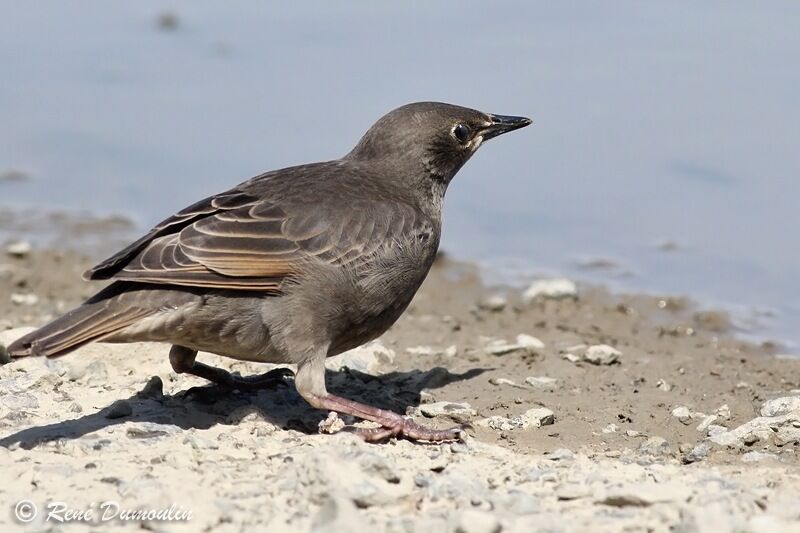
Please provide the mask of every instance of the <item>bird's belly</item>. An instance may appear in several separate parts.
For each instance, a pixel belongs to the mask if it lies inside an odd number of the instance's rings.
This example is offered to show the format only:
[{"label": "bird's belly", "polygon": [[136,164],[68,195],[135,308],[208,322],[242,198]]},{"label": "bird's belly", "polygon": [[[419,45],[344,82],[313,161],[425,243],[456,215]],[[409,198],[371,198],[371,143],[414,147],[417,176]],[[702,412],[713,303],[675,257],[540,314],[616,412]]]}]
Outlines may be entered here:
[{"label": "bird's belly", "polygon": [[356,347],[376,338],[388,330],[400,317],[406,309],[426,277],[435,257],[435,249],[431,250],[413,250],[413,253],[394,253],[382,258],[369,268],[358,278],[357,287],[351,305],[346,306],[335,329],[328,355],[331,356]]}]

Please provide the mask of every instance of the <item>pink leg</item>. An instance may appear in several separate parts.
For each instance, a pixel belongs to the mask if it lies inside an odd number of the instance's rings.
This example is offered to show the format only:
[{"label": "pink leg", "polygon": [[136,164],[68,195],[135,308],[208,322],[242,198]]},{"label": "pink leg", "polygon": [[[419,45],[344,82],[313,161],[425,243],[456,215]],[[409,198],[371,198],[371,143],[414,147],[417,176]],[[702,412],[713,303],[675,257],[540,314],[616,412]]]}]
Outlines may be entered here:
[{"label": "pink leg", "polygon": [[323,396],[314,397],[310,403],[317,408],[354,416],[380,424],[382,428],[368,429],[360,429],[355,432],[368,442],[380,441],[393,436],[398,437],[405,437],[412,440],[428,441],[432,442],[453,441],[461,439],[463,435],[463,427],[457,427],[441,430],[432,429],[419,425],[409,418],[391,411],[384,410],[330,394]]}]

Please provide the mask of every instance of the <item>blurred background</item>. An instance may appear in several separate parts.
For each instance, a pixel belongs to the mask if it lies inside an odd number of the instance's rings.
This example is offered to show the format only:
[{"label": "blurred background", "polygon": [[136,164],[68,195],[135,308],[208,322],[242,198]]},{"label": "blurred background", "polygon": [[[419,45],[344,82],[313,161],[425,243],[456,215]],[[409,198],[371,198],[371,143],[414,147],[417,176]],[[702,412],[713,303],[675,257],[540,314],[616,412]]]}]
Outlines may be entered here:
[{"label": "blurred background", "polygon": [[421,100],[441,100],[495,113],[531,116],[534,126],[486,145],[459,174],[448,192],[442,248],[453,256],[482,263],[490,281],[518,282],[536,275],[560,274],[622,290],[685,294],[707,305],[731,310],[743,335],[780,340],[797,347],[800,312],[800,212],[797,208],[800,165],[800,4],[793,2],[403,2],[227,3],[195,0],[184,2],[2,2],[0,34],[0,241],[22,236],[44,246],[68,244],[58,231],[69,218],[88,231],[118,228],[129,238],[189,203],[269,169],[340,157],[378,117],[398,105]]}]

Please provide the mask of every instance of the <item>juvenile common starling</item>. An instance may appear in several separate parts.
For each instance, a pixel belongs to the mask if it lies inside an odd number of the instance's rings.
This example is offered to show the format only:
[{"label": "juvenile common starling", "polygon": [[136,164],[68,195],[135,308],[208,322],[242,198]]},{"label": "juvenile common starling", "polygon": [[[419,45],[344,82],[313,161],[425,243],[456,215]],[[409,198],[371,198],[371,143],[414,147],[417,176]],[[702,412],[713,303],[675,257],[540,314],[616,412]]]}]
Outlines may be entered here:
[{"label": "juvenile common starling", "polygon": [[303,165],[264,173],[220,194],[202,200],[167,219],[131,245],[85,273],[86,280],[115,280],[77,308],[10,345],[10,356],[60,356],[92,341],[119,342],[157,341],[171,343],[170,361],[174,370],[243,389],[264,385],[276,378],[274,373],[246,379],[196,361],[197,351],[205,351],[242,360],[297,365],[295,384],[299,393],[311,406],[377,422],[381,428],[359,431],[369,441],[395,436],[434,442],[459,438],[460,428],[437,430],[426,428],[401,415],[330,394],[325,385],[325,359],[368,342],[384,333],[403,313],[428,273],[439,246],[443,198],[453,176],[486,140],[530,124],[529,118],[494,115],[448,104],[427,102],[405,105],[383,116],[370,128],[350,153],[337,160]]}]

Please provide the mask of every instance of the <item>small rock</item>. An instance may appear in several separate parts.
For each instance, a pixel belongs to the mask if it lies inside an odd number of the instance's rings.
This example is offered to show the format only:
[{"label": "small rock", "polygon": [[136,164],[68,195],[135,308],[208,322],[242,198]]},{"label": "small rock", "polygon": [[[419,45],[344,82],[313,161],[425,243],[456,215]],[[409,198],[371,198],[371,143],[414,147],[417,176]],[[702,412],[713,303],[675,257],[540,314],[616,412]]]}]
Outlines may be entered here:
[{"label": "small rock", "polygon": [[495,379],[494,377],[489,379],[490,383],[497,386],[510,386],[520,388],[525,388],[517,384],[512,380],[505,378],[500,377]]},{"label": "small rock", "polygon": [[629,437],[638,437],[642,436],[642,433],[638,431],[634,430],[626,430],[626,435]]},{"label": "small rock", "polygon": [[595,365],[610,365],[618,361],[622,353],[614,348],[604,344],[589,346],[584,353],[583,360]]},{"label": "small rock", "polygon": [[336,357],[326,359],[326,367],[330,370],[335,371],[339,371],[346,367],[350,369],[370,374],[379,374],[392,365],[395,359],[395,352],[385,346],[378,340],[367,344],[346,352]]},{"label": "small rock", "polygon": [[548,279],[535,281],[525,290],[522,296],[525,303],[530,303],[537,299],[556,299],[573,298],[577,297],[577,288],[574,282],[565,278]]},{"label": "small rock", "polygon": [[574,459],[574,454],[571,450],[564,448],[560,448],[553,451],[554,452],[545,453],[545,455],[549,460],[556,461],[568,461]]},{"label": "small rock", "polygon": [[657,436],[653,436],[644,441],[639,447],[639,451],[645,454],[654,456],[671,455],[671,451],[669,445],[665,439]]},{"label": "small rock", "polygon": [[424,345],[412,347],[406,348],[406,352],[413,355],[426,356],[438,356],[443,355],[449,357],[454,357],[457,353],[457,346],[455,345],[448,346],[447,348],[441,348]]},{"label": "small rock", "polygon": [[130,403],[126,400],[117,400],[108,407],[104,415],[108,419],[114,419],[126,417],[131,415],[133,411]]},{"label": "small rock", "polygon": [[572,363],[577,363],[581,361],[581,357],[578,356],[569,352],[565,352],[561,354],[562,358]]},{"label": "small rock", "polygon": [[140,422],[130,426],[126,430],[127,437],[134,439],[143,439],[156,438],[169,435],[173,435],[179,433],[179,429],[174,426],[158,424],[150,422]]},{"label": "small rock", "polygon": [[554,413],[550,409],[544,408],[533,408],[525,412],[523,416],[535,427],[541,427],[547,425],[552,425],[554,422]]},{"label": "small rock", "polygon": [[615,433],[616,433],[618,429],[617,425],[612,423],[602,429],[602,432],[606,434]]},{"label": "small rock", "polygon": [[535,388],[540,389],[555,389],[557,384],[558,379],[543,376],[539,377],[534,377],[533,376],[525,378],[525,383]]},{"label": "small rock", "polygon": [[710,415],[706,416],[696,428],[698,432],[703,432],[707,431],[708,427],[714,423],[718,419],[718,415]]},{"label": "small rock", "polygon": [[458,518],[458,524],[456,528],[456,533],[499,533],[502,529],[501,524],[495,515],[486,512],[473,509],[465,509]]},{"label": "small rock", "polygon": [[711,450],[711,446],[706,442],[704,441],[697,444],[683,459],[684,463],[688,464],[701,461],[707,457]]},{"label": "small rock", "polygon": [[775,454],[756,451],[751,451],[746,453],[741,456],[741,460],[744,462],[756,462],[769,459],[778,459],[778,456]]},{"label": "small rock", "polygon": [[800,396],[789,396],[785,397],[780,397],[769,400],[762,405],[760,412],[761,416],[768,417],[778,416],[787,414],[793,411],[800,410]]},{"label": "small rock", "polygon": [[325,420],[319,422],[318,427],[320,433],[332,434],[340,431],[344,429],[345,425],[344,421],[340,418],[339,418],[337,413],[331,410]]},{"label": "small rock", "polygon": [[503,355],[515,352],[520,352],[532,355],[539,353],[546,345],[540,340],[527,334],[521,334],[516,337],[516,343],[509,343],[503,340],[497,340],[491,341],[486,345],[485,349],[488,354],[495,355]]},{"label": "small rock", "polygon": [[689,408],[685,406],[679,406],[674,408],[671,413],[673,417],[677,418],[686,425],[690,424],[691,418],[691,412]]},{"label": "small rock", "polygon": [[32,246],[29,242],[25,241],[17,241],[11,243],[6,246],[6,253],[10,256],[18,258],[23,258],[29,255],[32,250]]},{"label": "small rock", "polygon": [[666,392],[670,392],[672,390],[672,386],[669,384],[663,379],[659,379],[656,384],[657,388],[661,390]]},{"label": "small rock", "polygon": [[504,310],[507,305],[507,300],[504,296],[500,295],[494,295],[489,297],[482,301],[478,304],[480,308],[493,312],[500,312]]},{"label": "small rock", "polygon": [[423,404],[417,407],[417,411],[423,415],[430,418],[441,416],[474,417],[478,413],[467,403],[457,403],[442,401],[429,404]]},{"label": "small rock", "polygon": [[21,293],[12,293],[10,297],[11,304],[19,305],[32,306],[38,304],[38,296],[34,294],[30,293],[25,294]]},{"label": "small rock", "polygon": [[707,430],[707,434],[709,437],[721,434],[727,431],[729,429],[724,426],[712,424],[708,426]]},{"label": "small rock", "polygon": [[718,408],[715,413],[719,417],[725,419],[730,419],[731,415],[731,412],[729,407],[728,404],[724,404]]}]

